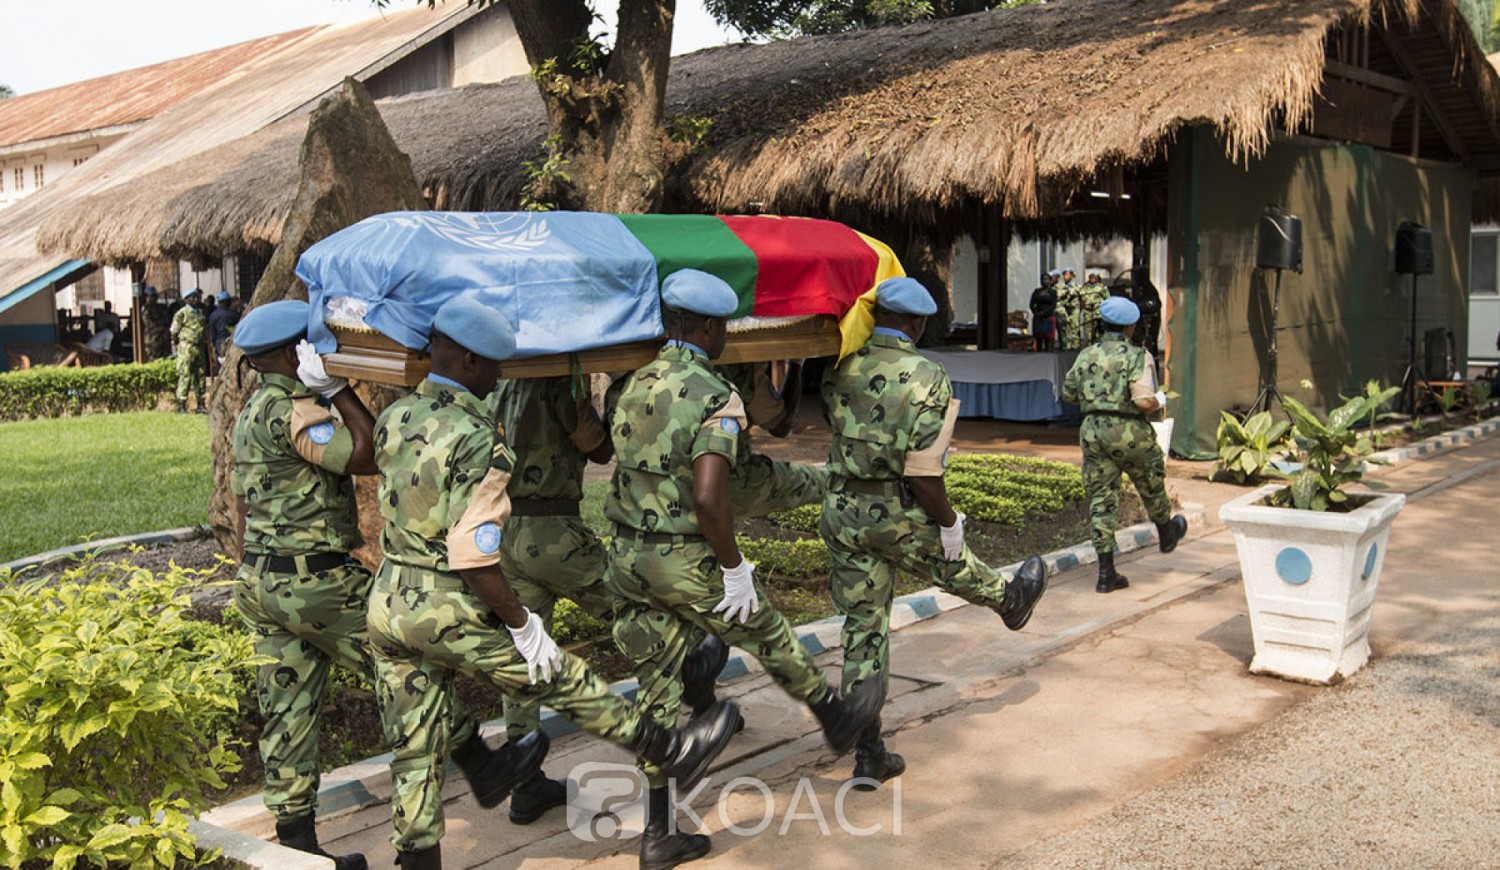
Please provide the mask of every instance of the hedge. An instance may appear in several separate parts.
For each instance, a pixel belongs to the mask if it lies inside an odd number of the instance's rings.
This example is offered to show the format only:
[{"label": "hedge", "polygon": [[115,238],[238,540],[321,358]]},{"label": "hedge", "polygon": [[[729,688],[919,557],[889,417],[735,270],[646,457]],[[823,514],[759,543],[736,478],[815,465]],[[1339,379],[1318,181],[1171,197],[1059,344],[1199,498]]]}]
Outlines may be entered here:
[{"label": "hedge", "polygon": [[144,364],[121,364],[88,368],[45,366],[0,374],[0,421],[55,417],[95,412],[117,412],[147,410],[155,408],[160,395],[175,388],[177,378],[174,360],[166,359]]}]

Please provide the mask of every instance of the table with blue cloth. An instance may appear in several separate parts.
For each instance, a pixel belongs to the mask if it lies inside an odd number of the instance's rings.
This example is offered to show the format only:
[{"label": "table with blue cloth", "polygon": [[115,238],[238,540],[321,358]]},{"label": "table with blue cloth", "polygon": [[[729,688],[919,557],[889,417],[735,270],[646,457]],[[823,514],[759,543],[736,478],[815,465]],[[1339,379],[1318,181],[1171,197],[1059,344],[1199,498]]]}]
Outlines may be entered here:
[{"label": "table with blue cloth", "polygon": [[953,394],[960,402],[960,417],[982,417],[1018,421],[1043,421],[1068,417],[1073,409],[1061,399],[1063,379],[1076,358],[1078,351],[1022,352],[952,348],[922,349],[923,355],[943,365],[948,372],[953,385]]}]

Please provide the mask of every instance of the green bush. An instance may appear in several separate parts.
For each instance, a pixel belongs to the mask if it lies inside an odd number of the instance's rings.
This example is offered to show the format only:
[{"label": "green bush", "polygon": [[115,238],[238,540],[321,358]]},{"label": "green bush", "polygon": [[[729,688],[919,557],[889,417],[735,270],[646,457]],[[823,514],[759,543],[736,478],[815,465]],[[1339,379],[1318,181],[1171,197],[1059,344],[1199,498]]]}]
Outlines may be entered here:
[{"label": "green bush", "polygon": [[0,685],[5,687],[0,718],[0,864],[10,867],[166,867],[202,860],[186,827],[190,818],[208,806],[212,789],[224,788],[223,774],[238,770],[240,762],[229,738],[243,689],[257,663],[249,634],[187,619],[187,591],[201,582],[204,573],[176,568],[160,575],[120,563],[84,560],[52,579],[30,579],[0,570]]},{"label": "green bush", "polygon": [[570,600],[563,597],[557,601],[554,611],[551,635],[557,643],[564,644],[593,639],[608,635],[611,629],[610,625],[594,617]]},{"label": "green bush", "polygon": [[820,538],[785,541],[766,539],[753,539],[743,536],[737,536],[737,541],[743,557],[756,564],[758,572],[766,576],[781,576],[803,578],[825,576],[830,571],[828,550]]},{"label": "green bush", "polygon": [[785,529],[816,535],[820,533],[821,509],[821,502],[812,504],[799,506],[788,511],[773,513],[767,516],[767,520]]},{"label": "green bush", "polygon": [[0,421],[75,415],[87,412],[115,412],[154,409],[160,395],[175,388],[177,378],[173,361],[168,359],[144,364],[123,364],[89,368],[45,366],[20,371],[0,373]]}]

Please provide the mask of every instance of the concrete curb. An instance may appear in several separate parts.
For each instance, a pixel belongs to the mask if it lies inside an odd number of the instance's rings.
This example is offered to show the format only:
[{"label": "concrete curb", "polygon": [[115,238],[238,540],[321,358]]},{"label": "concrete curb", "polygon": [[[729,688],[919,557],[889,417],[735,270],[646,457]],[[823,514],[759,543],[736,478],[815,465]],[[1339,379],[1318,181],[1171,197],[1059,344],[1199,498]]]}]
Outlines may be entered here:
[{"label": "concrete curb", "polygon": [[[324,775],[318,796],[318,817],[325,820],[348,814],[391,799],[389,764],[392,756],[388,753],[350,764]],[[248,835],[270,837],[274,830],[274,820],[264,808],[260,794],[214,808],[202,816],[205,822]],[[925,590],[899,597],[893,602],[890,626],[894,631],[969,604],[964,600],[932,586]],[[834,616],[795,628],[801,644],[814,655],[841,648],[842,617]],[[1085,543],[1042,555],[1050,577],[1098,561],[1092,545]],[[1118,531],[1116,537],[1120,553],[1129,553],[1150,545],[1156,540],[1156,527],[1147,521]],[[726,682],[762,673],[763,669],[754,658],[735,647],[718,681]],[[554,739],[578,730],[576,726],[552,711],[542,711],[541,729]],[[1187,504],[1182,511],[1192,528],[1202,528],[1208,515],[1203,506]],[[616,693],[633,700],[639,685],[633,679],[616,682],[610,688]],[[504,720],[485,722],[480,731],[486,735],[504,735]],[[998,569],[1009,578],[1020,567],[1019,562]],[[456,768],[450,767],[450,775],[456,775]]]},{"label": "concrete curb", "polygon": [[82,559],[89,555],[125,549],[131,546],[154,546],[198,540],[210,536],[210,528],[206,525],[193,526],[100,539],[57,549],[0,564],[0,569],[15,572],[34,567],[45,567],[56,562]]},{"label": "concrete curb", "polygon": [[1374,460],[1383,460],[1392,465],[1400,464],[1417,458],[1434,454],[1483,439],[1500,430],[1500,418],[1493,418],[1479,423],[1435,435],[1413,444],[1381,451],[1372,454],[1370,458]]},{"label": "concrete curb", "polygon": [[195,839],[201,850],[220,849],[224,855],[258,870],[335,870],[335,862],[330,858],[324,858],[288,848],[249,835],[197,820],[188,822],[188,831]]}]

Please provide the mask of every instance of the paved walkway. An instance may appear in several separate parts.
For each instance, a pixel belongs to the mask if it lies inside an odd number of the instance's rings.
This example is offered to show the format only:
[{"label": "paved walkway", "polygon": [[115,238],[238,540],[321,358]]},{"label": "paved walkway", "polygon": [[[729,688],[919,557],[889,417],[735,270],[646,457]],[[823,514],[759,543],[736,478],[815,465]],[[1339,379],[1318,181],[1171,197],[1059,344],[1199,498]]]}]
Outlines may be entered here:
[{"label": "paved walkway", "polygon": [[[714,853],[697,867],[949,865],[954,866],[1495,866],[1500,844],[1494,771],[1500,769],[1493,644],[1500,639],[1500,571],[1494,557],[1494,494],[1500,486],[1500,437],[1386,472],[1383,479],[1412,499],[1396,524],[1375,612],[1372,665],[1341,687],[1319,689],[1248,674],[1251,640],[1232,539],[1224,529],[1200,529],[1170,557],[1150,551],[1123,561],[1133,585],[1109,596],[1096,595],[1089,567],[1059,575],[1026,631],[1010,634],[990,612],[967,606],[907,628],[893,636],[894,681],[885,719],[891,747],[907,758],[908,773],[875,793],[839,793],[852,761],[831,759],[811,718],[760,676],[724,687],[744,708],[750,728],[733,743],[694,806],[714,838]],[[585,842],[570,832],[560,811],[527,828],[511,826],[501,810],[482,811],[456,782],[450,786],[445,867],[634,867],[634,839]],[[390,866],[388,807],[378,804],[319,825],[330,850],[365,850],[373,866]],[[560,777],[584,762],[626,762],[625,754],[581,734],[556,740],[547,770]],[[1216,507],[1243,490],[1177,479],[1180,497]],[[722,790],[740,775],[767,782],[770,797],[750,787]],[[724,830],[760,828],[752,837]],[[818,659],[835,669],[837,653]]]}]

